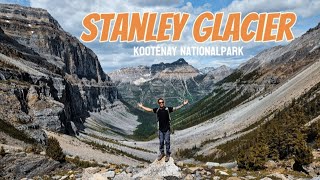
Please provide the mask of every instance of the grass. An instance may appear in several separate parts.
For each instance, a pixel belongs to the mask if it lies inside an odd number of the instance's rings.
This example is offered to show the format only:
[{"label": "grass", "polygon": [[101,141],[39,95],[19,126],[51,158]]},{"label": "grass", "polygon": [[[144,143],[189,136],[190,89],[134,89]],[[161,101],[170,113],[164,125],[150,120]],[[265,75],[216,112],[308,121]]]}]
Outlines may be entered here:
[{"label": "grass", "polygon": [[195,145],[192,148],[180,149],[177,150],[176,155],[180,158],[191,158],[195,156],[193,155],[197,154],[195,153],[201,149]]},{"label": "grass", "polygon": [[0,120],[0,131],[1,131],[15,139],[21,140],[22,141],[28,144],[35,144],[36,142],[37,141],[30,137],[22,131],[21,131],[17,129],[12,125],[6,122],[1,119]]}]

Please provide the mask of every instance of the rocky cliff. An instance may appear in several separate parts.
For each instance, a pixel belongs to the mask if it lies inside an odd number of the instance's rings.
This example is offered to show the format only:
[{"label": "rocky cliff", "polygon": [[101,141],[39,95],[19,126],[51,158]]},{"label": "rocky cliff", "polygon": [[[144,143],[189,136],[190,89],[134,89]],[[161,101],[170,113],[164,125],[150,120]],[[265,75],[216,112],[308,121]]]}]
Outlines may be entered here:
[{"label": "rocky cliff", "polygon": [[0,70],[0,97],[1,101],[0,114],[0,118],[14,125],[18,128],[24,130],[28,129],[28,133],[39,141],[45,141],[45,134],[41,129],[45,129],[73,134],[84,128],[83,124],[90,112],[95,112],[103,110],[110,109],[114,102],[119,100],[118,92],[108,76],[103,71],[96,55],[90,49],[86,47],[78,40],[63,30],[59,24],[46,10],[15,5],[0,4],[0,61],[1,65]]},{"label": "rocky cliff", "polygon": [[123,99],[133,104],[134,104],[140,101],[149,105],[156,105],[156,99],[160,97],[165,98],[169,105],[175,106],[179,104],[184,98],[188,98],[191,103],[195,102],[211,92],[216,82],[231,74],[233,71],[231,68],[224,66],[217,68],[206,68],[206,71],[201,71],[191,65],[182,58],[181,58],[171,63],[164,63],[154,64],[150,66],[142,66],[125,68],[109,73],[109,75],[116,85],[122,95]]}]

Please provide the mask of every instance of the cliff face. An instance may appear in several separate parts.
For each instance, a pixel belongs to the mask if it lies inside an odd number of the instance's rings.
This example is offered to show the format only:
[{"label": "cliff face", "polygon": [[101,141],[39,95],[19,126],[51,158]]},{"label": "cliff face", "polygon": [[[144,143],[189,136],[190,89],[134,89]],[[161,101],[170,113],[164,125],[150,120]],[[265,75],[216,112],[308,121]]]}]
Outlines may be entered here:
[{"label": "cliff face", "polygon": [[10,36],[21,44],[31,48],[32,49],[43,56],[48,58],[52,63],[58,61],[60,67],[62,67],[65,73],[76,75],[80,78],[93,79],[99,82],[102,81],[108,80],[108,78],[104,73],[100,65],[96,55],[92,51],[92,50],[86,47],[68,33],[64,31],[55,19],[45,10],[41,9],[24,7],[16,5],[1,5],[0,13],[1,19],[1,26],[5,33]]},{"label": "cliff face", "polygon": [[113,103],[118,100],[118,92],[108,76],[103,71],[96,55],[88,48],[83,45],[74,37],[64,31],[58,23],[46,10],[12,5],[0,4],[0,84],[0,98],[1,102],[0,111],[0,118],[12,124],[16,127],[24,130],[28,129],[28,133],[40,141],[46,141],[45,133],[40,129],[47,129],[55,131],[60,131],[72,134],[84,128],[83,122],[89,116],[89,112],[95,112],[103,110],[110,109]]}]

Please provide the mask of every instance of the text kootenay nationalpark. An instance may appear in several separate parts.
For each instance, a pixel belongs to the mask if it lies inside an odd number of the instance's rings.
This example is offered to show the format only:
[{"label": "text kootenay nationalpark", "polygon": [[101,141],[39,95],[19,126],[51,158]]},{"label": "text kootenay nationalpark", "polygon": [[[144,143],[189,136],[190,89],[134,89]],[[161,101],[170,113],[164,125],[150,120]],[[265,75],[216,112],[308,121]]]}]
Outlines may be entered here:
[{"label": "text kootenay nationalpark", "polygon": [[243,56],[243,47],[235,46],[183,46],[179,47],[175,46],[145,46],[147,47],[141,46],[135,46],[133,49],[133,55],[136,56],[177,56],[175,55],[184,56]]}]

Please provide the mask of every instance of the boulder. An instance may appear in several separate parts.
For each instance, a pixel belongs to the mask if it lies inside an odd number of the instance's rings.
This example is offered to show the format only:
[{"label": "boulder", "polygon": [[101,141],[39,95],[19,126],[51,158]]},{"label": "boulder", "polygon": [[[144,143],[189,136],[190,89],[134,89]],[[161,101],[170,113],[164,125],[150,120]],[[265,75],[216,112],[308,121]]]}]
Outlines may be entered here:
[{"label": "boulder", "polygon": [[235,161],[236,162],[224,163],[220,164],[221,167],[224,167],[229,169],[237,167],[237,162]]},{"label": "boulder", "polygon": [[168,178],[173,179],[182,178],[182,176],[180,168],[174,164],[174,160],[171,156],[168,162],[165,162],[165,158],[159,161],[157,159],[146,168],[141,171],[133,176],[134,179],[138,179],[141,178],[146,179],[150,178],[155,179],[159,179]]},{"label": "boulder", "polygon": [[212,167],[216,167],[220,166],[220,164],[215,162],[208,162],[207,161],[206,166],[211,169]]}]

